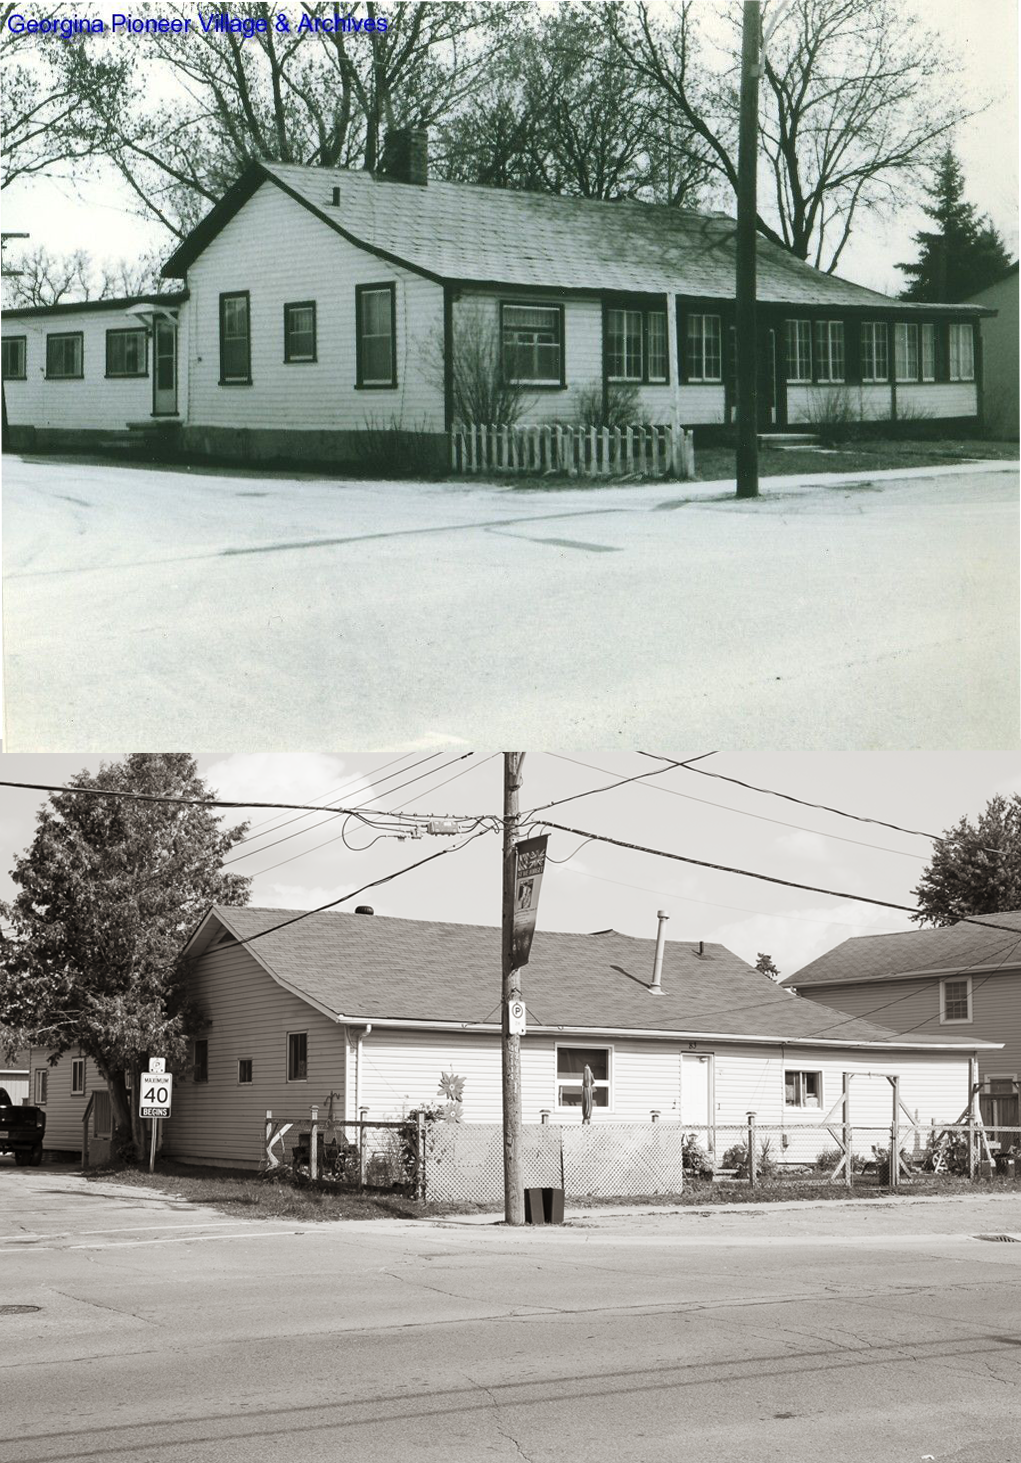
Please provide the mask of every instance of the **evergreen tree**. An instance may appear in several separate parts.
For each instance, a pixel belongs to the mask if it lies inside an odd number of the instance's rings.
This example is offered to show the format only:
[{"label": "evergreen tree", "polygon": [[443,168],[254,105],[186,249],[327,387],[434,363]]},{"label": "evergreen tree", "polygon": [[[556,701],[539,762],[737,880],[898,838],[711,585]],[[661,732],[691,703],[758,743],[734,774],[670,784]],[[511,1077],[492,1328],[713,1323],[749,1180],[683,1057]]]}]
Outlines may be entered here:
[{"label": "evergreen tree", "polygon": [[781,974],[769,954],[760,952],[757,957],[757,960],[754,968],[775,982],[779,981]]},{"label": "evergreen tree", "polygon": [[1000,235],[987,217],[977,215],[975,206],[965,200],[963,175],[958,159],[948,147],[940,157],[924,210],[937,226],[934,231],[922,230],[913,237],[920,250],[917,261],[896,266],[911,279],[901,295],[906,299],[929,302],[954,302],[964,299],[1003,276],[1011,262]]},{"label": "evergreen tree", "polygon": [[974,825],[964,817],[946,833],[937,847],[914,892],[921,912],[911,917],[918,922],[941,926],[952,924],[966,916],[1021,910],[1021,795],[1015,794],[1009,799],[999,794],[990,801]]}]

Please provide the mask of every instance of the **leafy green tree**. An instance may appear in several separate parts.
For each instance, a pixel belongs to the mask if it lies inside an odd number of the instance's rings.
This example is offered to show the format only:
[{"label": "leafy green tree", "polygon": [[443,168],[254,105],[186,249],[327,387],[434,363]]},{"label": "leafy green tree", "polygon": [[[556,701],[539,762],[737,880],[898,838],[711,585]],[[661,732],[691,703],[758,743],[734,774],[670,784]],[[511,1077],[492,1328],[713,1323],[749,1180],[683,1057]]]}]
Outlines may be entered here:
[{"label": "leafy green tree", "polygon": [[775,965],[770,955],[765,953],[760,952],[757,957],[757,960],[754,968],[775,982],[780,980],[780,971]]},{"label": "leafy green tree", "polygon": [[7,929],[0,938],[0,1017],[16,1044],[42,1046],[51,1051],[51,1063],[70,1049],[92,1058],[109,1085],[116,1151],[129,1156],[142,1140],[141,1123],[128,1091],[152,1055],[165,1056],[172,1071],[186,1061],[188,1035],[202,1028],[202,1015],[186,1002],[180,951],[209,904],[246,904],[250,879],[220,871],[225,854],[243,837],[247,824],[224,829],[212,810],[193,803],[142,801],[96,795],[96,790],[128,791],[158,798],[200,800],[212,796],[188,753],[132,754],[122,762],[105,765],[96,776],[84,771],[70,780],[74,791],[54,793],[40,812],[33,842],[11,873],[19,894],[0,908]]},{"label": "leafy green tree", "polygon": [[1021,910],[1021,795],[1015,794],[1009,798],[999,795],[992,798],[974,824],[964,817],[939,842],[914,894],[921,910],[911,917],[917,922],[939,926],[950,925],[966,916]]},{"label": "leafy green tree", "polygon": [[903,298],[928,302],[957,302],[994,282],[1005,274],[1011,261],[1002,239],[987,217],[978,215],[975,206],[965,200],[963,172],[952,149],[946,148],[939,158],[924,210],[936,226],[935,230],[916,233],[914,239],[920,250],[917,261],[896,265],[911,280],[902,293]]}]

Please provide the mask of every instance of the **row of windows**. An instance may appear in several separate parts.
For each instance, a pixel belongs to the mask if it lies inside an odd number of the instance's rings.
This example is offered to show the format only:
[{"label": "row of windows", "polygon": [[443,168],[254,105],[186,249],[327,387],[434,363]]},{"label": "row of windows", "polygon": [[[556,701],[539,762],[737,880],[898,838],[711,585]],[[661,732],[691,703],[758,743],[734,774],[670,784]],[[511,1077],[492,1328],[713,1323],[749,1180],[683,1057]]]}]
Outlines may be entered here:
[{"label": "row of windows", "polygon": [[[356,343],[357,385],[361,388],[391,388],[397,385],[395,340],[396,328],[395,286],[391,284],[356,286]],[[251,304],[248,290],[219,295],[220,383],[226,385],[251,385]],[[316,301],[287,302],[283,308],[283,358],[285,365],[317,362],[317,322]]]},{"label": "row of windows", "polygon": [[[108,378],[145,377],[148,373],[147,332],[143,329],[114,329],[106,331],[105,354],[105,373]],[[47,379],[81,379],[84,374],[84,337],[82,331],[47,334],[45,342],[45,373]],[[27,379],[27,336],[6,336],[2,342],[2,375],[4,380]]]},{"label": "row of windows", "polygon": [[[844,323],[840,321],[815,321],[799,320],[787,320],[785,337],[787,380],[792,383],[843,382],[845,378],[844,351]],[[894,377],[898,383],[932,382],[936,380],[936,326],[932,323],[901,323],[894,324]],[[886,322],[863,322],[860,327],[860,375],[863,383],[886,383],[890,377],[888,326]],[[948,328],[948,379],[953,382],[974,380],[974,347],[973,330],[971,324],[951,324]]]}]

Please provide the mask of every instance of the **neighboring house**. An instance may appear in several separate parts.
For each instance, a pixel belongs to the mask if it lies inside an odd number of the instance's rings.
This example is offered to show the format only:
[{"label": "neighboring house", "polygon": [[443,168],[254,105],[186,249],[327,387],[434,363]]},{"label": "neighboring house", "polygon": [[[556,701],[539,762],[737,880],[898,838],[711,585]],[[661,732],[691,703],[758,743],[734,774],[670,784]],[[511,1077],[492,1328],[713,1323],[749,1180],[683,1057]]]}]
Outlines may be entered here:
[{"label": "neighboring house", "polygon": [[100,447],[131,433],[147,435],[167,423],[181,423],[180,407],[187,394],[187,326],[183,308],[185,293],[7,309],[3,314],[2,363],[6,431],[12,446],[30,449],[69,444]]},{"label": "neighboring house", "polygon": [[978,1051],[978,1073],[983,1085],[979,1104],[984,1121],[992,1127],[1021,1125],[1018,1094],[1021,1075],[1021,912],[1007,912],[945,927],[851,938],[781,982],[802,996],[863,1019],[875,1019],[906,1035],[939,1034],[949,1037],[976,1037],[1003,1044],[999,1051]]},{"label": "neighboring house", "polygon": [[[447,433],[455,423],[454,360],[469,336],[492,332],[501,371],[525,392],[524,423],[576,421],[584,400],[632,387],[647,420],[699,427],[729,423],[734,411],[735,222],[726,215],[634,202],[611,203],[428,180],[426,134],[404,131],[391,135],[385,173],[253,163],[168,259],[163,274],[186,285],[177,305],[178,412],[178,442],[187,451],[250,458],[353,460],[384,430],[410,434],[424,461],[448,462]],[[989,312],[976,304],[928,305],[896,300],[815,269],[760,236],[758,243],[761,428],[780,429],[824,416],[975,422],[978,414],[979,317]],[[104,378],[102,351],[49,342],[71,332],[65,306],[49,315],[8,310],[3,322],[6,414],[15,448],[62,433],[70,444],[87,432],[121,431],[139,396]],[[68,364],[81,379],[78,390],[66,380]],[[61,371],[58,380],[47,369],[51,353]]]},{"label": "neighboring house", "polygon": [[[188,944],[190,994],[210,1023],[193,1045],[190,1069],[175,1080],[172,1117],[163,1124],[164,1152],[194,1162],[257,1167],[262,1157],[265,1113],[306,1119],[312,1103],[324,1110],[333,1092],[337,1116],[397,1119],[416,1107],[436,1105],[443,1072],[464,1078],[464,1119],[471,1124],[501,1121],[500,931],[493,928],[326,912],[272,930],[296,911],[217,907],[209,912]],[[522,975],[529,1027],[521,1043],[523,1121],[580,1122],[581,1073],[587,1062],[596,1078],[593,1123],[648,1123],[654,1111],[662,1122],[714,1130],[721,1150],[737,1139],[749,1112],[797,1137],[798,1124],[816,1126],[788,1156],[811,1160],[832,1141],[817,1126],[840,1098],[844,1073],[858,1073],[852,1104],[855,1125],[889,1129],[892,1091],[883,1074],[900,1076],[902,1101],[925,1120],[955,1120],[968,1099],[969,1064],[978,1036],[897,1035],[868,1021],[855,1021],[788,994],[720,945],[666,942],[661,991],[651,989],[655,942],[610,932],[580,934],[539,932]]]},{"label": "neighboring house", "polygon": [[990,307],[996,311],[995,317],[985,319],[981,326],[982,360],[983,417],[988,433],[994,437],[1017,441],[1019,434],[1019,264],[1016,260],[1002,279],[969,297],[968,303]]},{"label": "neighboring house", "polygon": [[82,1150],[84,1121],[88,1113],[87,1141],[92,1163],[110,1158],[112,1129],[111,1108],[107,1083],[92,1059],[73,1052],[65,1053],[55,1065],[50,1064],[50,1051],[34,1046],[29,1052],[30,1079],[29,1102],[46,1110],[47,1118],[43,1151],[72,1153]]},{"label": "neighboring house", "polygon": [[28,1102],[29,1086],[29,1052],[14,1053],[8,1058],[3,1058],[3,1050],[0,1046],[0,1087],[5,1088],[13,1105],[21,1105]]}]

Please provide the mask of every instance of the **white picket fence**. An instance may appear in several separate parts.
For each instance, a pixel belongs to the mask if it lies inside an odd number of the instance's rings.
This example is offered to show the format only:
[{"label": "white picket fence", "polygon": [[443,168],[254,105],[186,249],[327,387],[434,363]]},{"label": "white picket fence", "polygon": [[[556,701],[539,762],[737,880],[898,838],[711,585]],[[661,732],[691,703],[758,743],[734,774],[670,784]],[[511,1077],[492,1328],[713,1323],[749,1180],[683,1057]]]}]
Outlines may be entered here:
[{"label": "white picket fence", "polygon": [[458,473],[494,472],[532,474],[560,473],[577,477],[671,476],[688,480],[695,475],[693,433],[667,424],[645,424],[623,428],[555,426],[512,426],[468,424],[451,431],[451,467]]}]

